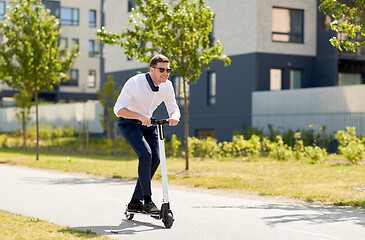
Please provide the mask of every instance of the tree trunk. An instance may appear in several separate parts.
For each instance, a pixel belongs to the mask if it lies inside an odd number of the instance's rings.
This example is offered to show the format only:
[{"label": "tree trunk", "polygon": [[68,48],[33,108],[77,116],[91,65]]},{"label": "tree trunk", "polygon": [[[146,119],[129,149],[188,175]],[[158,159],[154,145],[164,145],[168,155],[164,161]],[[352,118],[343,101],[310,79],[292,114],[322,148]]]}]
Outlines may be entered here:
[{"label": "tree trunk", "polygon": [[25,109],[24,112],[22,114],[22,122],[23,138],[23,148],[27,147],[26,146],[26,120],[25,118],[27,117],[25,113]]},{"label": "tree trunk", "polygon": [[188,108],[188,104],[186,90],[186,81],[184,76],[183,78],[183,84],[184,102],[184,114],[185,130],[184,139],[185,137],[184,143],[185,141],[185,159],[186,163],[185,170],[189,170],[189,147],[188,143],[189,133],[189,119]]},{"label": "tree trunk", "polygon": [[37,92],[34,94],[35,98],[36,114],[36,134],[37,138],[36,143],[36,160],[39,160],[39,124],[38,107],[38,92]]}]

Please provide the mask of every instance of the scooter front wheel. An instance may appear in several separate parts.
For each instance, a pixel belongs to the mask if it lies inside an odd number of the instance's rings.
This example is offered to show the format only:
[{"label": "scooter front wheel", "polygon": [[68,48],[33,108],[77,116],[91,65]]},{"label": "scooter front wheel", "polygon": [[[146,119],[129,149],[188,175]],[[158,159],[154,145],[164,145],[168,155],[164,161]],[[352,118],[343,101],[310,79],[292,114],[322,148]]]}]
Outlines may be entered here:
[{"label": "scooter front wheel", "polygon": [[164,226],[167,228],[171,228],[173,224],[174,218],[173,220],[173,215],[170,213],[168,213],[163,220]]}]

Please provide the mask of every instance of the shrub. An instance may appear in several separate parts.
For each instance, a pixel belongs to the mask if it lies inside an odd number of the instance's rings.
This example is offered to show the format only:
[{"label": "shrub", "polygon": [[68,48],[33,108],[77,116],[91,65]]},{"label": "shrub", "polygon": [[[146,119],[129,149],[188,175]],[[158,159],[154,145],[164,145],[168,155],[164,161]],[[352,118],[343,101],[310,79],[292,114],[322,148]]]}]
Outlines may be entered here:
[{"label": "shrub", "polygon": [[166,151],[168,156],[172,156],[174,157],[178,156],[179,151],[181,143],[182,143],[180,139],[174,134],[173,134],[170,140],[171,141],[166,141]]},{"label": "shrub", "polygon": [[287,144],[285,144],[281,136],[277,134],[276,138],[276,142],[271,142],[266,144],[268,144],[269,152],[269,156],[273,157],[274,159],[281,160],[286,160],[290,158],[292,154],[292,151],[290,147],[289,148]]},{"label": "shrub", "polygon": [[221,157],[232,157],[233,154],[232,154],[234,150],[233,148],[233,144],[234,143],[225,141],[221,143],[219,143],[220,152],[219,155]]},{"label": "shrub", "polygon": [[322,148],[318,146],[307,146],[304,148],[306,156],[308,156],[312,161],[312,163],[317,162],[321,159],[320,158],[327,155],[327,153],[326,149]]},{"label": "shrub", "polygon": [[304,155],[304,147],[303,140],[301,138],[301,134],[300,132],[296,132],[294,135],[295,139],[295,143],[293,147],[293,156],[298,160],[300,160]]},{"label": "shrub", "polygon": [[335,136],[339,143],[339,145],[338,149],[343,156],[351,163],[355,163],[359,161],[363,158],[365,150],[365,146],[363,141],[356,137],[356,131],[355,127],[348,127],[347,126],[346,131],[338,131],[336,135]]},{"label": "shrub", "polygon": [[0,147],[3,148],[7,148],[8,146],[7,141],[8,143],[8,136],[5,134],[1,134],[0,137]]}]

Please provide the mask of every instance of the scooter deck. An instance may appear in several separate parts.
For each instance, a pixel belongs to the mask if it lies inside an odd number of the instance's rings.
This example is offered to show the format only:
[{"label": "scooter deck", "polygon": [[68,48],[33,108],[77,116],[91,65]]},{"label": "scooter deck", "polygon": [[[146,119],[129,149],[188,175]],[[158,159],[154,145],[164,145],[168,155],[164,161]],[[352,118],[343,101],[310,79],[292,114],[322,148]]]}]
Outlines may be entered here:
[{"label": "scooter deck", "polygon": [[147,213],[140,211],[130,211],[126,210],[125,213],[125,215],[129,215],[133,214],[136,215],[134,214],[141,215],[147,215],[156,219],[161,219],[161,217],[160,213]]}]

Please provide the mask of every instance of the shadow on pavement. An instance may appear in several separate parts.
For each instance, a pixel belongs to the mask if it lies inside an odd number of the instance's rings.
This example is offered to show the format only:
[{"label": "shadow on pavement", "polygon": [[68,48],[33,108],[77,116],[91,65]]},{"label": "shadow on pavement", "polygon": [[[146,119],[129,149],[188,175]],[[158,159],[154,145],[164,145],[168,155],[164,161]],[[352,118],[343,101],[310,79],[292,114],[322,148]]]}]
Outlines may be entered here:
[{"label": "shadow on pavement", "polygon": [[81,227],[69,228],[71,233],[72,228],[73,229],[78,229],[76,230],[86,231],[90,230],[95,233],[99,235],[111,235],[115,234],[132,235],[137,234],[143,232],[147,232],[157,230],[166,229],[165,227],[146,222],[142,222],[134,220],[122,220],[121,224],[118,226],[85,226]]},{"label": "shadow on pavement", "polygon": [[308,222],[312,224],[324,224],[330,223],[345,222],[349,221],[361,226],[365,227],[365,212],[363,209],[347,208],[342,208],[330,205],[331,206],[309,206],[291,205],[275,204],[270,203],[266,204],[263,204],[251,206],[240,205],[234,206],[197,206],[193,208],[206,208],[227,209],[258,210],[283,210],[276,215],[263,217],[262,219],[266,221],[268,225],[273,226],[277,224],[303,221]]},{"label": "shadow on pavement", "polygon": [[132,183],[135,183],[136,180],[111,179],[107,179],[87,178],[80,178],[74,177],[76,178],[54,178],[32,177],[25,177],[21,179],[26,183],[33,184],[38,184],[59,185],[63,184],[70,185],[75,185],[96,184],[109,184],[107,185],[114,184],[112,185],[117,184],[124,185]]}]

